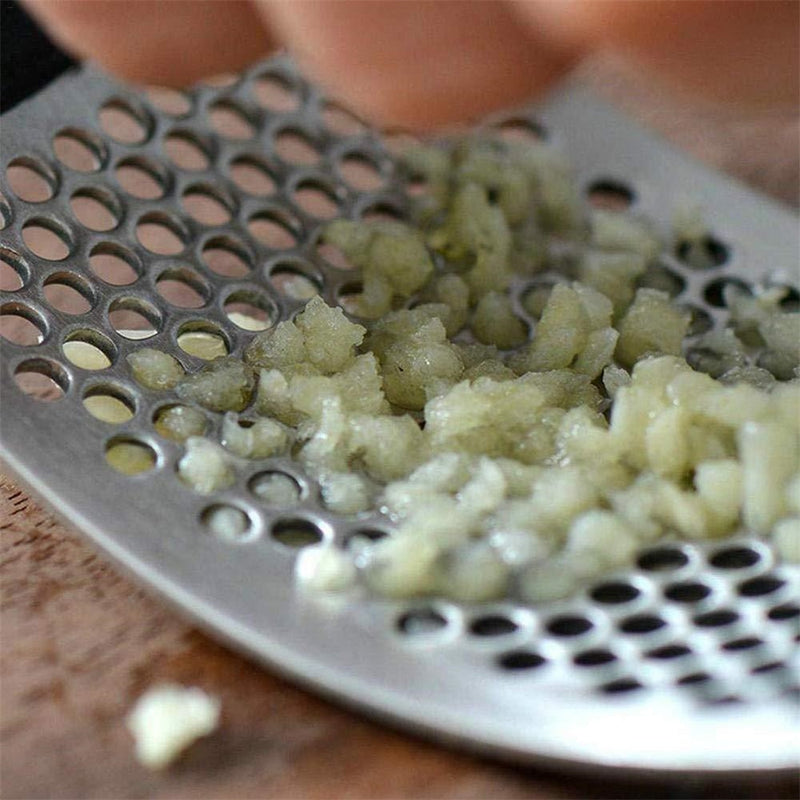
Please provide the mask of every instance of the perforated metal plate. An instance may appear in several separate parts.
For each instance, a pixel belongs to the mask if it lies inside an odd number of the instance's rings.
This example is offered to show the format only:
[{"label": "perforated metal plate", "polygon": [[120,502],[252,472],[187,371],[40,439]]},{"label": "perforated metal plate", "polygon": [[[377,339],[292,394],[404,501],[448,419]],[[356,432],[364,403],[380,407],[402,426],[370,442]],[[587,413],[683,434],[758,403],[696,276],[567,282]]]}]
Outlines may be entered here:
[{"label": "perforated metal plate", "polygon": [[[378,137],[304,83],[285,60],[260,65],[232,85],[199,88],[183,96],[142,97],[89,68],[61,79],[2,118],[3,315],[29,320],[27,344],[2,341],[2,456],[19,477],[119,563],[218,637],[310,686],[426,735],[515,760],[561,766],[691,774],[791,770],[796,764],[800,577],[797,568],[779,564],[769,546],[746,536],[714,545],[672,544],[641,553],[637,568],[591,585],[569,601],[531,607],[512,601],[470,607],[446,602],[396,603],[367,597],[311,598],[295,590],[292,573],[296,550],[280,541],[288,528],[341,542],[354,531],[391,528],[379,515],[347,520],[323,510],[316,487],[287,459],[239,463],[235,486],[208,499],[189,491],[174,475],[181,447],[157,434],[152,417],[175,397],[142,390],[132,379],[124,357],[139,345],[133,336],[152,334],[147,343],[177,355],[191,370],[203,363],[178,346],[185,332],[205,331],[236,355],[253,335],[230,321],[231,309],[273,322],[297,311],[306,292],[319,290],[331,304],[353,281],[352,273],[327,262],[317,246],[320,213],[404,213],[408,203],[389,153]],[[675,253],[664,253],[657,279],[698,310],[698,329],[724,321],[721,284],[731,280],[796,286],[788,302],[797,300],[798,236],[794,214],[677,155],[575,85],[534,112],[513,115],[527,125],[541,126],[569,152],[582,187],[625,186],[636,206],[666,230],[676,205],[690,201],[705,208],[718,264],[694,271]],[[208,507],[221,502],[242,510],[249,526],[237,542],[214,538],[202,521]],[[139,443],[154,468],[129,478],[110,469],[103,454],[113,441]],[[298,499],[292,507],[270,508],[259,497],[260,474],[278,471],[296,480]],[[119,400],[120,423],[103,422],[87,412],[83,400],[100,394]],[[69,342],[98,349],[108,365],[91,371],[71,364]],[[15,170],[29,173],[26,203],[15,194]],[[79,220],[95,201],[92,223],[109,229],[89,230]],[[220,420],[208,414],[209,432],[218,432]],[[160,225],[161,239],[147,238]]]}]

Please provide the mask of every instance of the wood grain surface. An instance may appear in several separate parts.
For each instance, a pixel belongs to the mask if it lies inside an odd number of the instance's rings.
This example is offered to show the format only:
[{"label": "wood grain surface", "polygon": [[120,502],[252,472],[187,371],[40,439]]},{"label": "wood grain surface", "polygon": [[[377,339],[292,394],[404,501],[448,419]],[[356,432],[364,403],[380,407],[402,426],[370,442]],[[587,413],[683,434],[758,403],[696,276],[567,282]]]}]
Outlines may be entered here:
[{"label": "wood grain surface", "polygon": [[[74,530],[64,525],[7,478],[0,478],[0,544],[2,548],[1,662],[0,794],[5,798],[256,798],[500,798],[673,797],[797,797],[797,781],[754,785],[646,785],[575,778],[506,766],[449,750],[394,731],[313,696],[208,640],[94,554]],[[793,114],[757,118],[687,106],[655,93],[650,83],[612,59],[600,59],[584,67],[585,75],[634,115],[663,131],[673,141],[706,161],[793,205],[798,203],[798,121]],[[200,686],[223,699],[223,718],[219,731],[199,743],[166,773],[154,774],[137,765],[123,719],[139,693],[162,680]]]}]

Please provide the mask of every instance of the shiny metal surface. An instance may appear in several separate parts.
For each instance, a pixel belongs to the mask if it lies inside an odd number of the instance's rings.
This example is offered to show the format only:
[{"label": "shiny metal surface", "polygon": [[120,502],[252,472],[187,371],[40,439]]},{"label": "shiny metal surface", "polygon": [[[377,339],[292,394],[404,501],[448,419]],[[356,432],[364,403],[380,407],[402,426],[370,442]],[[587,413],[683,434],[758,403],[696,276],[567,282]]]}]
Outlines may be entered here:
[{"label": "shiny metal surface", "polygon": [[[132,380],[124,356],[141,345],[117,333],[108,316],[120,304],[149,313],[157,333],[146,342],[179,356],[190,369],[202,363],[179,350],[177,336],[200,323],[215,325],[236,355],[252,335],[233,326],[225,312],[225,299],[244,292],[284,319],[302,305],[269,276],[276,262],[289,263],[320,285],[329,303],[353,275],[326,263],[315,250],[319,222],[292,201],[297,186],[308,179],[326,188],[343,213],[355,215],[386,206],[403,211],[407,202],[389,154],[377,136],[348,122],[354,132],[338,135],[325,126],[322,95],[301,81],[288,62],[280,60],[255,67],[234,86],[196,89],[187,114],[174,118],[90,67],[63,79],[1,118],[5,228],[0,235],[5,260],[22,264],[25,286],[2,294],[2,310],[37,320],[44,339],[31,347],[2,342],[2,459],[23,481],[123,567],[220,639],[320,691],[425,735],[512,760],[573,769],[604,768],[634,773],[732,774],[796,768],[800,569],[777,563],[768,545],[745,536],[712,545],[675,544],[642,554],[637,570],[610,576],[567,602],[525,607],[513,601],[470,607],[446,602],[394,603],[367,597],[313,598],[295,590],[292,573],[296,551],[273,538],[274,529],[300,519],[340,542],[355,530],[389,526],[378,514],[357,520],[338,518],[322,508],[316,487],[287,459],[239,463],[236,485],[209,498],[196,495],[175,478],[175,465],[182,448],[155,433],[152,416],[172,395],[144,391]],[[674,254],[664,253],[663,265],[687,284],[681,296],[720,322],[724,312],[704,299],[710,281],[725,277],[798,285],[797,219],[791,212],[685,159],[575,85],[531,113],[568,152],[583,187],[605,178],[623,182],[635,191],[636,207],[666,230],[675,208],[688,201],[702,206],[713,233],[730,248],[728,261],[711,271],[689,270]],[[52,175],[53,199],[29,204],[14,197],[4,167],[17,156],[29,156]],[[189,268],[202,278],[209,301],[200,309],[177,309],[160,298],[155,281],[164,269]],[[108,468],[103,454],[107,443],[121,436],[147,444],[156,455],[155,469],[130,478]],[[89,267],[90,252],[109,243],[126,247],[140,275],[130,286],[105,284]],[[109,232],[93,232],[77,223],[67,199],[82,188],[111,199],[120,220]],[[250,488],[254,475],[272,469],[294,476],[303,491],[295,508],[264,506]],[[251,528],[241,542],[224,542],[209,534],[200,521],[205,509],[216,502],[227,502],[246,512]],[[59,164],[51,144],[55,132],[67,127],[97,146],[98,169],[82,173]],[[86,314],[70,315],[51,308],[43,291],[49,279],[65,273],[88,288],[95,305]],[[97,112],[110,98],[128,105],[145,130],[141,144],[119,144],[103,133]],[[164,197],[140,200],[123,192],[113,169],[128,158],[139,158],[160,176]],[[41,259],[26,247],[21,230],[33,217],[66,233],[71,253],[60,262]],[[218,226],[200,226],[181,206],[183,191],[199,184],[223,198],[232,219]],[[249,195],[231,181],[230,163],[243,155],[255,157],[272,173],[277,190],[266,198]],[[100,388],[127,398],[134,412],[130,420],[113,426],[89,415],[81,403],[87,391]],[[254,81],[266,71],[298,92],[298,110],[274,114],[254,100]],[[178,254],[150,254],[137,240],[136,227],[143,217],[172,224],[184,240]],[[298,241],[292,248],[270,248],[250,234],[248,220],[273,211],[285,216]],[[61,383],[63,398],[43,403],[18,390],[13,375],[25,363]],[[96,372],[75,367],[64,355],[62,344],[74,335],[102,344],[112,364]],[[171,165],[163,142],[174,131],[202,145],[210,162],[195,172]],[[385,185],[378,190],[355,191],[340,178],[343,159],[355,153],[374,164]],[[245,275],[224,278],[204,265],[203,250],[212,240],[232,248],[249,264]],[[254,129],[251,138],[237,139],[214,134],[209,113],[220,100],[241,112]],[[279,131],[302,133],[317,152],[317,163],[300,166],[280,157]]]}]

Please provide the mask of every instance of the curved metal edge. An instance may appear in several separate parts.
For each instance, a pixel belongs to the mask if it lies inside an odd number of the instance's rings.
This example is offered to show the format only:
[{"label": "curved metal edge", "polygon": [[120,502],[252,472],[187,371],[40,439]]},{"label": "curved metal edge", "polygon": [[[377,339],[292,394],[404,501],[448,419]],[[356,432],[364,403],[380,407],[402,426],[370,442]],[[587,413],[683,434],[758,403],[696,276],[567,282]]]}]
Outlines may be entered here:
[{"label": "curved metal edge", "polygon": [[772,785],[775,780],[788,780],[797,775],[798,760],[788,749],[784,755],[776,754],[771,763],[711,768],[682,764],[642,767],[638,764],[564,756],[567,747],[535,751],[517,746],[499,731],[488,731],[479,727],[458,732],[444,731],[440,723],[419,712],[419,708],[391,692],[365,693],[363,685],[346,677],[341,670],[327,668],[316,661],[307,661],[294,652],[286,651],[275,641],[269,650],[252,643],[252,631],[232,623],[230,619],[199,597],[180,588],[177,582],[167,582],[151,565],[134,558],[110,536],[83,521],[74,519],[72,507],[63,508],[62,499],[22,464],[12,464],[5,458],[0,465],[31,490],[31,494],[58,517],[77,527],[84,536],[124,574],[143,584],[151,595],[167,602],[179,616],[246,658],[315,693],[399,730],[449,748],[453,748],[484,757],[488,756],[515,766],[525,765],[553,772],[566,772],[587,777],[603,776],[614,779],[631,779],[647,783],[668,780],[724,786],[745,782],[760,786]]}]

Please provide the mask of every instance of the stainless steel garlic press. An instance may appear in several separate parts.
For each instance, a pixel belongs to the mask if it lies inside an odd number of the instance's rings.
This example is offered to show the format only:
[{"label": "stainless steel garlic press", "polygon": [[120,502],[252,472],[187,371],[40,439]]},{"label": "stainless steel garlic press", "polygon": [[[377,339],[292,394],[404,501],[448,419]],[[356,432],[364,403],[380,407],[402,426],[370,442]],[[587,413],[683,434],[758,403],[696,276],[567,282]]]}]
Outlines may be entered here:
[{"label": "stainless steel garlic press", "polygon": [[[143,389],[133,381],[125,357],[143,338],[195,369],[202,363],[184,343],[193,337],[238,355],[257,329],[295,314],[310,291],[336,304],[354,283],[353,273],[328,260],[319,240],[322,215],[406,214],[408,191],[386,140],[303,80],[287,57],[257,64],[230,84],[198,87],[182,95],[139,93],[86,64],[67,71],[2,115],[2,314],[22,331],[2,340],[2,453],[6,466],[120,566],[219,639],[311,688],[423,735],[506,759],[567,769],[598,768],[641,774],[730,775],[789,771],[797,767],[800,611],[800,569],[779,562],[768,544],[746,534],[713,544],[669,543],[641,551],[635,569],[604,576],[567,601],[532,606],[513,601],[467,606],[437,599],[397,602],[366,596],[319,599],[296,591],[292,573],[298,545],[392,530],[378,511],[356,519],[326,512],[316,487],[290,458],[238,463],[236,485],[208,498],[192,493],[175,476],[181,446],[158,434],[153,418],[175,398]],[[657,279],[695,312],[694,334],[725,323],[725,284],[790,286],[786,302],[798,302],[798,225],[794,213],[687,159],[579,86],[570,84],[539,106],[496,117],[487,125],[516,125],[550,137],[568,152],[583,191],[620,196],[667,231],[674,208],[689,201],[703,208],[710,228],[708,269],[693,269],[677,251],[662,253]],[[241,511],[242,534],[231,540],[214,536],[206,524],[210,510],[222,504]],[[136,447],[148,468],[130,477],[110,469],[105,451],[119,443]],[[263,491],[276,477],[289,492],[276,507]],[[23,192],[16,180],[26,170],[34,174]],[[218,433],[220,418],[209,414],[209,433]]]}]

